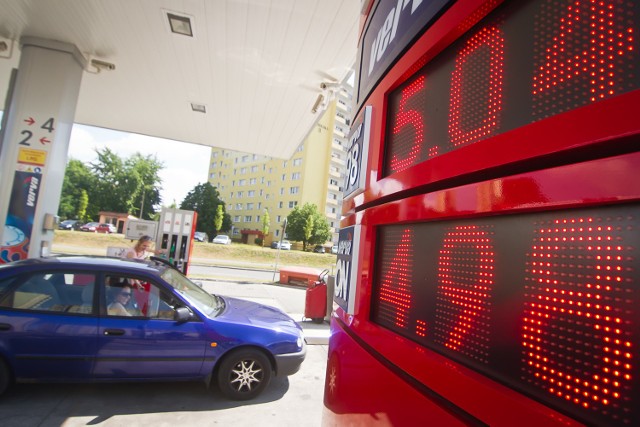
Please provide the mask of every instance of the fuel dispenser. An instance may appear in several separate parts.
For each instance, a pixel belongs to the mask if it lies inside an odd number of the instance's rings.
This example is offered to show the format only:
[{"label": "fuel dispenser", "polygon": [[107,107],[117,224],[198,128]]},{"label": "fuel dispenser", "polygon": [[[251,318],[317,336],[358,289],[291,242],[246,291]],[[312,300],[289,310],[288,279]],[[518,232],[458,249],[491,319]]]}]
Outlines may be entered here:
[{"label": "fuel dispenser", "polygon": [[160,225],[160,229],[156,237],[156,247],[166,251],[166,258],[181,271],[186,275],[193,246],[193,237],[197,221],[197,212],[177,209],[163,208],[161,212]]}]

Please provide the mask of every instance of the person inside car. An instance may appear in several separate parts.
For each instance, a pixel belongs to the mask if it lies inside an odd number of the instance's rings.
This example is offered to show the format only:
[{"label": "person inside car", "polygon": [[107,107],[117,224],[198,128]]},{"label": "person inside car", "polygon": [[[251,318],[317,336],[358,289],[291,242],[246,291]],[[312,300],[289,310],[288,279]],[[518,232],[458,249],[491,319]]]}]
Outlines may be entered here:
[{"label": "person inside car", "polygon": [[126,308],[130,301],[132,297],[133,293],[133,289],[131,285],[127,283],[123,283],[117,286],[113,286],[111,289],[112,294],[111,303],[107,307],[107,314],[114,316],[133,316]]}]

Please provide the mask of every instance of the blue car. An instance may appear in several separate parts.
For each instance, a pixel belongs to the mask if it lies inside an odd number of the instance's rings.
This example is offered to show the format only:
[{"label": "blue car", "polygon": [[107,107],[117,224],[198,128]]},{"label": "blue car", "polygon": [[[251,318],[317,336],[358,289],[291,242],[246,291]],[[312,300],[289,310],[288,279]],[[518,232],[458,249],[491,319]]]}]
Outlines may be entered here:
[{"label": "blue car", "polygon": [[234,400],[253,399],[266,388],[272,375],[287,376],[297,372],[306,355],[306,346],[302,330],[294,320],[278,309],[239,299],[209,294],[162,260],[143,261],[98,257],[72,257],[31,259],[0,265],[0,394],[13,382],[84,382],[201,380],[218,386],[223,395]]}]

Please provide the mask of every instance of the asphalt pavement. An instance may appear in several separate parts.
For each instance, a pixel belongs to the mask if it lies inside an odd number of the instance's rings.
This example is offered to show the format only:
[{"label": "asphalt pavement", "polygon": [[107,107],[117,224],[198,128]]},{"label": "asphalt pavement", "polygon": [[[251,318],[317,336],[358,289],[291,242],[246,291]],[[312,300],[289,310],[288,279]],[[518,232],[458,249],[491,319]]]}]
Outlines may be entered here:
[{"label": "asphalt pavement", "polygon": [[85,426],[174,426],[178,425],[217,426],[308,426],[312,427],[321,425],[329,327],[327,321],[318,324],[304,318],[304,309],[306,288],[272,283],[253,283],[246,281],[203,280],[193,276],[209,292],[251,300],[282,309],[302,326],[309,345],[306,359],[298,373],[284,378],[273,378],[268,388],[256,399],[246,402],[227,401],[214,389],[208,389],[201,383],[104,384],[96,385],[61,384],[51,385],[27,384],[14,385],[0,400],[0,423],[3,427],[58,426],[68,427]]}]

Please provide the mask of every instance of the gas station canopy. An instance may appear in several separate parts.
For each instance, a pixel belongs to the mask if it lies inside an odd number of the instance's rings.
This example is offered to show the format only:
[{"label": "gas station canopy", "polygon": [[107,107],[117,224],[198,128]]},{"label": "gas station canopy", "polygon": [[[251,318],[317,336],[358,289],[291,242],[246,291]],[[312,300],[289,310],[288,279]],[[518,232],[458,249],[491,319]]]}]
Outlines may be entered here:
[{"label": "gas station canopy", "polygon": [[332,84],[344,80],[355,61],[360,5],[357,0],[5,0],[0,0],[0,93],[6,93],[12,68],[18,68],[22,37],[32,37],[75,45],[86,60],[75,117],[77,123],[281,158],[289,158],[316,122],[321,112],[312,113],[312,108],[322,90],[321,83]]}]

